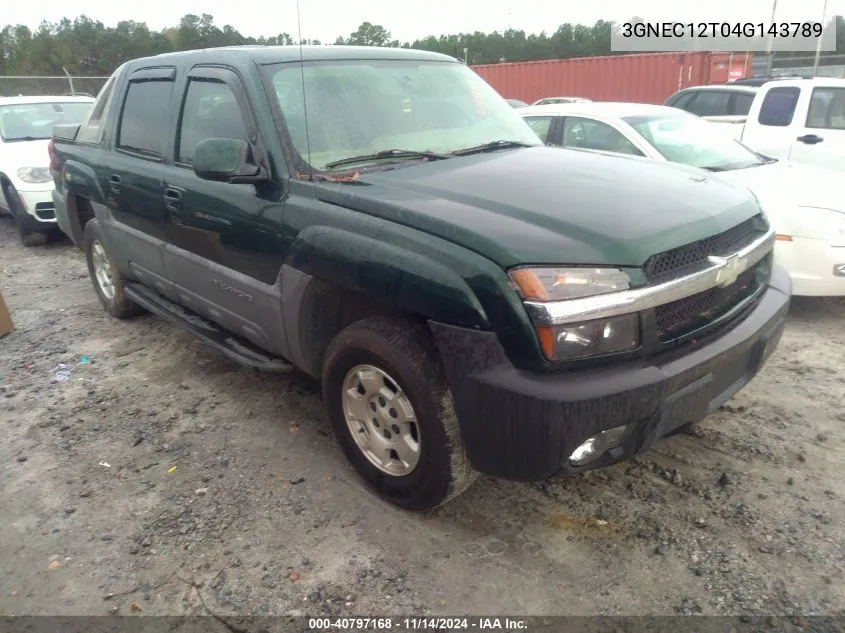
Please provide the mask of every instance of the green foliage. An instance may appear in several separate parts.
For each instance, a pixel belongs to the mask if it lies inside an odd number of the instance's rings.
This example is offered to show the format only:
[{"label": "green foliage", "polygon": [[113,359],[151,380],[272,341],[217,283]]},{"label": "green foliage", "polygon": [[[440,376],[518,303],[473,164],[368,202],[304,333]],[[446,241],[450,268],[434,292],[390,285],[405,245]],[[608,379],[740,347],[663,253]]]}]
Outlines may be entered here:
[{"label": "green foliage", "polygon": [[[83,15],[73,19],[65,18],[56,23],[44,22],[34,31],[23,25],[7,25],[0,32],[0,75],[61,75],[64,69],[74,76],[108,75],[121,63],[127,60],[170,51],[247,44],[274,45],[293,45],[297,43],[290,34],[284,33],[256,38],[244,36],[230,25],[216,26],[211,15],[187,14],[176,26],[159,31],[150,30],[144,22],[122,21],[111,27]],[[610,35],[613,24],[600,20],[593,25],[562,24],[552,33],[527,34],[521,30],[487,33],[481,32],[431,36],[409,43],[400,43],[382,26],[365,21],[347,37],[338,37],[333,44],[414,48],[439,52],[477,64],[610,55]],[[845,19],[837,16],[837,53],[845,55]],[[320,44],[319,40],[303,40],[301,44]],[[787,58],[791,55],[783,53],[777,56]]]}]

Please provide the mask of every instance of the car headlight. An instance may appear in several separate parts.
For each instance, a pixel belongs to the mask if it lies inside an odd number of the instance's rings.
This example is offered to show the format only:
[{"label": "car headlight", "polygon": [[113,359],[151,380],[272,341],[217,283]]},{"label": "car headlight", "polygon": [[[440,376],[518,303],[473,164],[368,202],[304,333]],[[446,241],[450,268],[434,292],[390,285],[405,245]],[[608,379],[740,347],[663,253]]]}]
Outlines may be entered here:
[{"label": "car headlight", "polygon": [[17,177],[24,182],[33,184],[49,182],[53,179],[48,167],[22,167],[17,170]]},{"label": "car headlight", "polygon": [[[544,354],[550,361],[566,361],[629,351],[638,348],[640,338],[638,313],[624,315],[554,326],[536,325],[535,329]],[[579,299],[630,289],[630,278],[622,270],[611,268],[528,267],[512,270],[509,274],[513,286],[525,301],[546,302]]]},{"label": "car headlight", "polygon": [[528,267],[515,269],[510,272],[510,277],[517,290],[525,300],[544,301],[553,301],[580,298],[624,290],[630,288],[630,278],[622,271],[615,268],[569,268],[547,267]]}]

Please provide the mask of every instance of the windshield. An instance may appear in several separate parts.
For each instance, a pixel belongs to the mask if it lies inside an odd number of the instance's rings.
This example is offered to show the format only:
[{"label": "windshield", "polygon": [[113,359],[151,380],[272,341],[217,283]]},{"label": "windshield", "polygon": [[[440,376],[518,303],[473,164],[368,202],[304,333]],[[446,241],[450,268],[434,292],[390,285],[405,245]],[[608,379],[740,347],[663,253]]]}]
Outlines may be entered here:
[{"label": "windshield", "polygon": [[708,122],[693,115],[682,113],[656,114],[626,117],[622,119],[629,124],[667,160],[696,167],[721,171],[741,169],[769,162]]},{"label": "windshield", "polygon": [[[348,62],[325,62],[298,64],[279,64],[267,69],[294,148],[313,169],[326,171],[332,163],[359,156],[368,156],[388,150],[445,154],[495,141],[508,141],[535,146],[542,143],[510,105],[474,72],[460,63],[401,60],[356,60]],[[344,163],[335,169],[349,169],[353,165]],[[303,102],[303,83],[306,89]]]},{"label": "windshield", "polygon": [[92,104],[92,102],[69,102],[26,103],[0,106],[0,134],[4,141],[33,140],[42,140],[52,138],[53,126],[64,124],[80,124],[87,114]]}]

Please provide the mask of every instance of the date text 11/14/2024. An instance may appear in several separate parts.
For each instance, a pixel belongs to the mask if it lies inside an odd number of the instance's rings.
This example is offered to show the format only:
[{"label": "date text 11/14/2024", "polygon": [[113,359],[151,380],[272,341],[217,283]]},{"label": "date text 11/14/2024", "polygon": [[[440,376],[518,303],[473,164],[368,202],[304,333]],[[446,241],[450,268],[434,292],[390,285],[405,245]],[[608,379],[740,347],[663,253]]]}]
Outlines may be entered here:
[{"label": "date text 11/14/2024", "polygon": [[502,630],[527,631],[527,623],[525,619],[505,617],[376,617],[370,618],[360,617],[351,618],[308,618],[308,631],[374,631],[383,632],[431,630],[443,631]]}]

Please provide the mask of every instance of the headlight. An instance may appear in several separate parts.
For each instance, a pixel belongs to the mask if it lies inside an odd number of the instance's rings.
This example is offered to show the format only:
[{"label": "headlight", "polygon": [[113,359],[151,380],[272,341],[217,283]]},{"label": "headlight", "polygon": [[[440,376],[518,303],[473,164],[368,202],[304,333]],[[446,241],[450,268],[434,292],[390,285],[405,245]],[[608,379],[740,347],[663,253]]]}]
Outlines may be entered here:
[{"label": "headlight", "polygon": [[611,268],[576,268],[535,267],[514,269],[510,273],[510,277],[517,290],[525,300],[544,301],[553,301],[580,298],[624,290],[630,287],[629,277],[619,269]]},{"label": "headlight", "polygon": [[17,170],[17,177],[24,182],[33,184],[49,182],[52,178],[49,168],[43,167],[23,167]]},{"label": "headlight", "polygon": [[[637,313],[557,326],[535,326],[542,350],[550,361],[566,361],[629,351],[637,348],[639,344],[639,318]],[[577,299],[626,290],[630,287],[630,280],[627,274],[616,268],[588,268],[529,267],[512,270],[509,275],[514,286],[524,300],[544,302]]]}]

